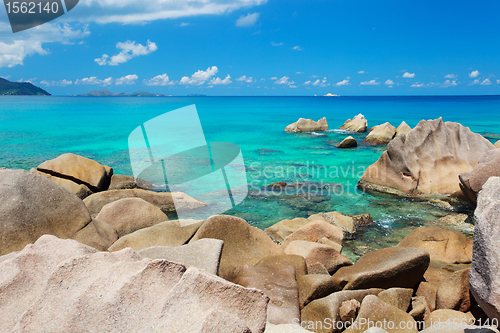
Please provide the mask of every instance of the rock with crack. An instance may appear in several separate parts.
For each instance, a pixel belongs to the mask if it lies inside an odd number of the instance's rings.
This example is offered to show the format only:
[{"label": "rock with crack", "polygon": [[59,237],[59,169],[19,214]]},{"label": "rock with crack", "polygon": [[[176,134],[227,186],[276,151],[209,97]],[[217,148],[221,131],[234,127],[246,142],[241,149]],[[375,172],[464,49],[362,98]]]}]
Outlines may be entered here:
[{"label": "rock with crack", "polygon": [[298,121],[289,125],[285,128],[285,132],[305,132],[320,131],[324,131],[328,130],[328,125],[327,121],[325,117],[322,118],[317,121],[316,121],[309,119],[300,118]]}]

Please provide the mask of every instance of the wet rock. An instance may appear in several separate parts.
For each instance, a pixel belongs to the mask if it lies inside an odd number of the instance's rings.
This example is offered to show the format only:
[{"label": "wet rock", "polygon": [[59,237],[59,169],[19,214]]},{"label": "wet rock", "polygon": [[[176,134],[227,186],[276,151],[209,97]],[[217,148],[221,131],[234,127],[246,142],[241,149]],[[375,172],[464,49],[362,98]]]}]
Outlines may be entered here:
[{"label": "wet rock", "polygon": [[108,177],[108,173],[112,174],[112,169],[108,167],[108,170],[102,165],[95,161],[75,154],[67,153],[60,156],[52,160],[46,161],[41,164],[37,167],[37,170],[49,174],[53,176],[70,180],[78,184],[84,184],[94,192],[106,190],[110,180]]},{"label": "wet rock", "polygon": [[429,264],[429,255],[427,251],[415,248],[404,248],[392,247],[375,251],[362,256],[353,266],[340,268],[331,278],[344,290],[375,288],[382,288],[386,289],[395,287],[406,288],[413,288],[421,279]]},{"label": "wet rock", "polygon": [[360,113],[352,119],[348,119],[340,128],[340,129],[349,131],[353,132],[362,133],[367,131],[367,121],[364,116]]},{"label": "wet rock", "polygon": [[372,145],[385,145],[389,143],[393,139],[396,134],[396,128],[389,123],[387,121],[386,123],[374,127],[372,131],[367,136],[364,141]]},{"label": "wet rock", "polygon": [[472,240],[466,238],[461,232],[454,230],[450,230],[443,227],[420,227],[414,230],[399,243],[398,247],[410,247],[423,249],[429,252],[431,260],[443,261],[449,263],[470,263],[472,256]]},{"label": "wet rock", "polygon": [[45,177],[23,170],[13,170],[5,169],[0,171],[0,220],[2,224],[0,231],[0,255],[23,249],[28,243],[33,243],[41,236],[45,234],[52,234],[62,238],[72,238],[92,221],[88,211],[82,201],[75,195]]},{"label": "wet rock", "polygon": [[477,195],[483,186],[490,177],[500,177],[500,150],[496,149],[484,155],[484,157],[477,164],[472,171],[459,174],[461,190],[473,204],[477,204]]},{"label": "wet rock", "polygon": [[398,195],[422,195],[434,193],[443,194],[451,194],[460,191],[458,175],[464,172],[472,171],[485,154],[495,148],[489,141],[480,135],[472,132],[467,128],[457,123],[445,122],[441,118],[436,120],[422,121],[411,131],[406,135],[397,137],[388,144],[387,151],[383,153],[380,159],[366,170],[361,179],[358,186],[367,190],[391,193]]},{"label": "wet rock", "polygon": [[326,118],[324,116],[324,118],[317,120],[319,121],[314,121],[310,119],[307,119],[301,118],[296,122],[289,125],[285,128],[285,132],[304,132],[319,131],[323,131],[328,130],[328,126]]},{"label": "wet rock", "polygon": [[191,220],[174,220],[160,223],[148,228],[144,228],[118,239],[109,249],[109,251],[117,251],[129,247],[137,251],[152,247],[160,246],[175,247],[183,245],[190,240],[202,224],[205,221]]},{"label": "wet rock", "polygon": [[351,136],[349,136],[340,142],[337,146],[337,148],[354,148],[358,145],[356,140]]}]

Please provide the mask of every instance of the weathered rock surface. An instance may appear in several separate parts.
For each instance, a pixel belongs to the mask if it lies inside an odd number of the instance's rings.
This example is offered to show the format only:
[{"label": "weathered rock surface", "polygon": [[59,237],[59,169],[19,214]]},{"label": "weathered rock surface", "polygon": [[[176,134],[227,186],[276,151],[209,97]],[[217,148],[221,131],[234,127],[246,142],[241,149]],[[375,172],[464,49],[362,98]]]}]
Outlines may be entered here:
[{"label": "weathered rock surface", "polygon": [[[441,332],[448,332],[454,328],[454,323],[465,326],[469,325],[473,325],[475,321],[474,317],[469,313],[465,313],[453,310],[444,309],[440,309],[430,313],[425,319],[425,327],[428,328],[438,329],[440,333]],[[455,325],[455,328],[460,328]],[[463,327],[462,330],[463,333]]]},{"label": "weathered rock surface", "polygon": [[319,131],[323,131],[328,130],[328,126],[326,118],[324,116],[324,118],[317,120],[319,121],[314,121],[310,119],[307,119],[301,118],[296,122],[289,125],[285,128],[285,132],[304,132]]},{"label": "weathered rock surface", "polygon": [[413,293],[413,289],[403,288],[392,288],[385,290],[378,295],[379,299],[384,302],[398,308],[406,313],[411,303]]},{"label": "weathered rock surface", "polygon": [[352,136],[348,136],[348,137],[341,141],[337,146],[337,148],[353,148],[358,146],[357,142]]},{"label": "weathered rock surface", "polygon": [[499,244],[500,234],[500,177],[491,177],[483,186],[483,190],[479,193],[477,207],[474,215],[475,225],[472,264],[470,269],[469,282],[470,290],[476,300],[483,311],[491,318],[495,318],[500,321],[500,275],[498,274],[500,265],[500,248]]},{"label": "weathered rock surface", "polygon": [[189,220],[174,220],[160,223],[148,228],[141,229],[125,236],[117,240],[109,249],[109,251],[117,251],[125,248],[130,247],[136,251],[152,247],[161,246],[176,247],[185,244],[196,232],[203,223],[205,221]]},{"label": "weathered rock surface", "polygon": [[402,135],[404,135],[411,131],[411,127],[403,121],[397,128],[396,131],[396,137]]},{"label": "weathered rock surface", "polygon": [[295,324],[288,324],[276,325],[269,323],[267,323],[265,332],[263,333],[311,333],[313,332],[302,328],[299,324],[293,323]]},{"label": "weathered rock surface", "polygon": [[81,243],[92,247],[100,251],[105,251],[114,243],[118,240],[118,234],[115,228],[108,224],[97,219],[93,219],[88,225],[76,233],[73,239]]},{"label": "weathered rock surface", "polygon": [[498,141],[493,145],[497,148],[500,148],[500,140]]},{"label": "weathered rock surface", "polygon": [[400,195],[421,195],[434,193],[445,194],[452,194],[460,190],[458,175],[464,172],[471,172],[484,155],[495,148],[489,141],[480,135],[472,132],[458,123],[445,122],[441,118],[434,120],[422,121],[412,130],[404,136],[397,137],[388,144],[387,151],[383,153],[379,160],[367,169],[363,175],[358,185],[366,190],[392,193]]},{"label": "weathered rock surface", "polygon": [[96,219],[109,224],[117,230],[119,238],[134,232],[140,229],[147,228],[162,222],[168,221],[168,218],[160,209],[140,198],[124,198],[105,205],[97,216]]},{"label": "weathered rock surface", "polygon": [[37,170],[61,178],[71,180],[79,184],[83,184],[89,187],[94,192],[106,190],[109,185],[108,173],[112,173],[112,169],[107,169],[102,165],[95,161],[75,154],[67,153],[60,156],[52,160],[46,161],[41,164],[37,167]]},{"label": "weathered rock surface", "polygon": [[273,324],[290,324],[299,322],[300,318],[299,301],[299,291],[295,276],[296,275],[294,266],[284,261],[280,262],[268,263],[266,265],[252,266],[245,265],[240,271],[234,282],[248,288],[254,288],[260,290],[270,299],[267,310],[267,321]]},{"label": "weathered rock surface", "polygon": [[367,128],[367,121],[363,115],[359,114],[352,119],[348,119],[339,129],[355,132],[361,133],[366,132]]},{"label": "weathered rock surface", "polygon": [[120,175],[113,174],[111,178],[110,184],[108,190],[132,189],[141,189],[150,190],[154,188],[153,185],[141,179],[136,179],[130,176]]},{"label": "weathered rock surface", "polygon": [[180,192],[167,193],[169,192],[156,192],[139,189],[126,189],[124,190],[113,190],[97,193],[94,194],[84,199],[84,202],[92,216],[96,216],[104,206],[115,201],[126,198],[140,198],[161,209],[165,214],[175,212],[176,208],[172,196],[183,210],[196,209],[208,206],[208,204]]},{"label": "weathered rock surface", "polygon": [[297,278],[297,282],[299,286],[299,297],[300,307],[302,308],[314,300],[325,297],[335,292],[340,291],[339,286],[335,282],[331,280],[330,275],[320,274],[306,274],[308,275],[298,276]]},{"label": "weathered rock surface", "polygon": [[[383,289],[369,289],[367,290],[353,290],[336,292],[326,297],[315,300],[308,304],[301,312],[302,317],[301,320],[303,322],[306,330],[311,323],[315,327],[317,327],[313,324],[319,321],[322,322],[327,318],[332,323],[336,323],[340,321],[340,315],[339,311],[342,303],[346,301],[355,300],[361,303],[367,295],[378,295]],[[330,328],[316,329],[312,330],[315,332],[326,332],[330,333],[343,331],[341,326],[334,325]]]},{"label": "weathered rock surface", "polygon": [[343,238],[343,231],[338,227],[326,222],[322,220],[314,220],[299,228],[291,234],[285,238],[282,244],[286,246],[291,242],[297,240],[302,240],[310,242],[318,242],[321,238],[326,238],[342,246]]},{"label": "weathered rock surface", "polygon": [[398,247],[410,247],[423,249],[429,252],[431,260],[441,261],[449,263],[470,263],[472,256],[472,240],[468,239],[460,232],[455,230],[451,230],[443,227],[420,227],[414,230],[399,243]]},{"label": "weathered rock surface", "polygon": [[30,172],[36,173],[49,179],[53,181],[57,184],[65,188],[76,195],[82,200],[93,193],[86,185],[82,184],[78,184],[70,180],[53,176],[47,173],[41,172],[35,169],[31,169]]},{"label": "weathered rock surface", "polygon": [[214,275],[218,275],[221,253],[222,255],[223,241],[215,239],[210,239],[202,239],[192,243],[176,247],[170,247],[160,246],[147,248],[137,252],[144,257],[152,259],[162,259],[183,264],[186,268],[195,267]]},{"label": "weathered rock surface", "polygon": [[438,309],[448,309],[466,312],[470,310],[471,306],[471,301],[468,281],[469,273],[469,269],[465,269],[460,271],[455,272],[440,285],[437,290],[436,307]]},{"label": "weathered rock surface", "polygon": [[470,172],[463,173],[459,174],[460,184],[462,191],[472,203],[477,204],[477,196],[482,187],[490,177],[500,177],[500,150],[496,149],[486,154]]},{"label": "weathered rock surface", "polygon": [[360,258],[353,266],[344,267],[338,270],[331,278],[334,281],[344,290],[375,288],[382,288],[386,289],[395,287],[406,288],[413,288],[419,282],[427,268],[430,260],[428,252],[417,248],[403,248],[393,247],[379,250],[369,253]]},{"label": "weathered rock surface", "polygon": [[33,243],[41,236],[45,234],[52,234],[62,238],[72,238],[91,222],[91,218],[85,206],[77,196],[45,177],[23,170],[13,170],[5,169],[0,171],[0,219],[2,226],[0,230],[0,255],[23,249],[28,243]]},{"label": "weathered rock surface", "polygon": [[219,275],[223,278],[229,281],[233,281],[236,277],[241,268],[245,265],[253,266],[265,257],[285,254],[282,248],[274,243],[262,230],[251,226],[244,220],[237,217],[221,215],[216,215],[207,219],[199,229],[190,241],[190,243],[203,238],[211,238],[223,240],[224,244],[219,271]]},{"label": "weathered rock surface", "polygon": [[304,257],[308,268],[308,272],[312,272],[315,270],[312,267],[317,263],[323,264],[329,274],[333,274],[341,267],[352,265],[352,262],[345,256],[332,247],[317,243],[300,240],[296,240],[289,243],[285,250],[286,254],[300,255],[300,256]]},{"label": "weathered rock surface", "polygon": [[187,269],[182,265],[164,260],[145,259],[130,249],[114,253],[101,252],[72,240],[62,240],[52,236],[43,236],[35,243],[0,263],[0,285],[1,295],[0,310],[3,314],[0,319],[0,331],[21,333],[52,332],[57,333],[78,331],[93,332],[140,332],[146,330],[150,332],[216,332],[263,332],[265,326],[267,299],[260,291],[247,289],[203,272],[195,268]]},{"label": "weathered rock surface", "polygon": [[341,321],[345,323],[349,322],[350,323],[354,322],[358,314],[360,307],[360,302],[354,299],[350,299],[352,300],[342,302],[339,309],[339,316]]},{"label": "weathered rock surface", "polygon": [[393,139],[396,134],[397,129],[389,123],[387,121],[386,123],[376,126],[373,129],[367,136],[365,139],[366,142],[372,145],[385,145],[389,143]]},{"label": "weathered rock surface", "polygon": [[[408,314],[406,312],[399,309],[380,300],[377,296],[371,295],[367,295],[362,301],[360,310],[357,318],[351,327],[343,332],[350,333],[357,332],[361,333],[370,328],[368,325],[368,321],[375,323],[380,322],[381,324],[385,322],[388,323],[394,323],[394,328],[386,326],[388,332],[405,332],[403,333],[411,332],[418,333],[417,325],[414,319]],[[401,323],[405,323],[404,327],[399,326]]]}]

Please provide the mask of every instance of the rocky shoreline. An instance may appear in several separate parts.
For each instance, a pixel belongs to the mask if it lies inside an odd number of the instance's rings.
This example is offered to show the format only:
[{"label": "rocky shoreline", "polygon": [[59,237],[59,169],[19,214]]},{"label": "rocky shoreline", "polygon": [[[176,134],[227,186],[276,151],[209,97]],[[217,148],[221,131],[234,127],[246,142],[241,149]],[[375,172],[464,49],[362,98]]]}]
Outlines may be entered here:
[{"label": "rocky shoreline", "polygon": [[[356,238],[359,230],[374,223],[370,214],[346,215],[335,211],[282,221],[264,230],[253,227],[242,218],[218,214],[205,220],[175,220],[174,198],[187,211],[201,209],[208,204],[182,193],[154,192],[151,184],[131,177],[113,174],[112,168],[78,155],[66,154],[45,162],[32,171],[0,169],[0,286],[1,332],[269,332],[499,332],[491,325],[500,319],[498,268],[500,264],[498,249],[500,198],[499,150],[487,140],[462,126],[437,119],[420,123],[412,130],[403,122],[397,129],[386,123],[371,131],[377,142],[388,141],[387,151],[362,177],[359,186],[375,191],[423,198],[430,193],[458,197],[476,206],[473,219],[455,214],[446,217],[438,224],[414,229],[395,246],[369,251],[354,263],[343,252],[346,241]],[[325,117],[317,122],[302,119],[288,127],[293,132],[328,129]],[[361,114],[342,125],[352,131],[367,131],[367,121]],[[444,227],[453,224],[474,228],[474,241],[456,229]],[[269,189],[287,187],[287,183],[275,183]],[[368,171],[377,167],[377,174]]]}]

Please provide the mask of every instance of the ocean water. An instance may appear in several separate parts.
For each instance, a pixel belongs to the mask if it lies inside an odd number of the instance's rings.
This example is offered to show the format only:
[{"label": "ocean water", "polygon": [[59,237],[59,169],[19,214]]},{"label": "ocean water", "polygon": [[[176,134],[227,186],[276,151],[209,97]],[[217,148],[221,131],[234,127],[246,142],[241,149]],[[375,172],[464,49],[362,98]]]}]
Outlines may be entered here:
[{"label": "ocean water", "polygon": [[[0,167],[30,169],[49,159],[68,152],[82,155],[113,167],[117,174],[132,175],[128,151],[128,136],[137,126],[161,114],[192,104],[196,105],[207,142],[233,142],[241,147],[251,191],[249,197],[237,207],[226,213],[242,217],[255,226],[263,229],[283,219],[308,216],[319,212],[338,211],[348,214],[370,213],[376,221],[375,225],[362,231],[355,246],[381,247],[395,244],[414,227],[422,225],[447,213],[423,202],[360,193],[356,188],[356,184],[365,168],[376,161],[385,148],[360,145],[354,149],[338,150],[335,145],[349,134],[336,130],[349,118],[361,113],[367,118],[369,127],[387,122],[397,127],[403,120],[413,128],[421,120],[442,117],[446,121],[458,122],[483,135],[493,142],[500,140],[500,96],[414,97],[172,97],[159,98],[52,97],[32,97],[0,96]],[[324,133],[291,134],[283,132],[285,127],[301,117],[315,119],[327,117],[330,131]],[[273,195],[261,190],[267,185],[279,181],[307,184],[308,191],[283,195]],[[367,134],[350,134],[360,142]]]}]

